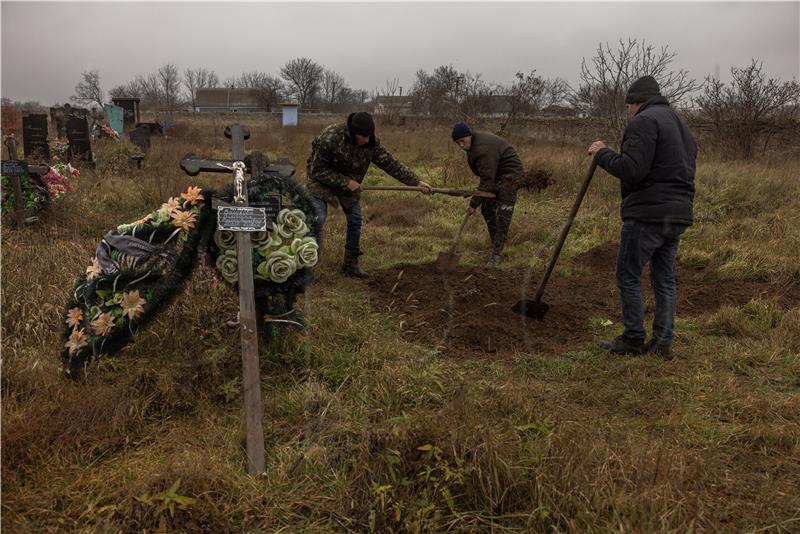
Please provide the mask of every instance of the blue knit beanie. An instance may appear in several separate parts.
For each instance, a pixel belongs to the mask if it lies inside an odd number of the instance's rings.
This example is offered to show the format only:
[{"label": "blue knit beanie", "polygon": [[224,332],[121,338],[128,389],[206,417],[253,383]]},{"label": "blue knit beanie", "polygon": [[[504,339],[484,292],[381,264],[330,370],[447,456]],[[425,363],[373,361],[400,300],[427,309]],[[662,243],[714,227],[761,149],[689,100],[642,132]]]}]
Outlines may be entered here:
[{"label": "blue knit beanie", "polygon": [[452,133],[452,137],[453,141],[457,141],[459,139],[473,135],[471,130],[464,122],[460,122],[454,125]]}]

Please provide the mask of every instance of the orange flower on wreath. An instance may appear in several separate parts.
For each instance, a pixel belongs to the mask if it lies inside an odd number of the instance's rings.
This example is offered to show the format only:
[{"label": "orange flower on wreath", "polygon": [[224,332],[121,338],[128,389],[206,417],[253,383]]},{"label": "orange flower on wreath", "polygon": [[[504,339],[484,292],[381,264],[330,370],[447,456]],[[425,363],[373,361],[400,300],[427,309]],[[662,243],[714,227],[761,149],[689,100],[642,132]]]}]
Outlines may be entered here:
[{"label": "orange flower on wreath", "polygon": [[195,187],[189,186],[186,192],[182,193],[182,197],[184,198],[184,206],[189,202],[192,206],[199,201],[204,200],[204,197],[201,193],[202,189],[199,187]]},{"label": "orange flower on wreath", "polygon": [[177,227],[181,228],[185,230],[189,230],[195,226],[196,218],[196,214],[190,211],[176,211],[171,214],[173,225]]}]

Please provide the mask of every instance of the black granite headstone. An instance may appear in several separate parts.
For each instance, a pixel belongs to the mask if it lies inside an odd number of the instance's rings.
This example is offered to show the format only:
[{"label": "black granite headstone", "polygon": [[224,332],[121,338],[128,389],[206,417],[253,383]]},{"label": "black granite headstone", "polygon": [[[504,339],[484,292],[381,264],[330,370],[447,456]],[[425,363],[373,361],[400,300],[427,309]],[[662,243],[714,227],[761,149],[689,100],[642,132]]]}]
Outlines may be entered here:
[{"label": "black granite headstone", "polygon": [[141,151],[146,153],[149,149],[151,145],[150,136],[150,128],[147,126],[140,126],[130,131],[129,135],[131,142],[137,146]]},{"label": "black granite headstone", "polygon": [[22,118],[23,126],[23,149],[26,158],[49,161],[50,155],[48,140],[48,126],[46,114],[30,114]]},{"label": "black granite headstone", "polygon": [[75,160],[92,161],[92,156],[90,134],[86,117],[70,116],[66,123],[66,133],[70,148],[71,158]]}]

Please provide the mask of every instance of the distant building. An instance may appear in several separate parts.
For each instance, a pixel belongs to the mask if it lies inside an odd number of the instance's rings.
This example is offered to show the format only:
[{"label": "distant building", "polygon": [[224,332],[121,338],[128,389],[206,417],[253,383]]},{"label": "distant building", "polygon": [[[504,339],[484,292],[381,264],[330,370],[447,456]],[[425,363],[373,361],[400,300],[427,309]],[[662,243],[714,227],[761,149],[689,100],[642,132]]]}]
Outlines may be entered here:
[{"label": "distant building", "polygon": [[553,104],[541,110],[540,115],[547,117],[578,117],[578,111],[574,108],[557,104]]},{"label": "distant building", "polygon": [[264,103],[259,90],[251,88],[201,88],[196,89],[195,100],[195,104],[197,112],[246,112],[269,111],[268,106]]},{"label": "distant building", "polygon": [[377,96],[375,100],[375,114],[392,115],[409,115],[412,111],[413,98],[409,96]]}]

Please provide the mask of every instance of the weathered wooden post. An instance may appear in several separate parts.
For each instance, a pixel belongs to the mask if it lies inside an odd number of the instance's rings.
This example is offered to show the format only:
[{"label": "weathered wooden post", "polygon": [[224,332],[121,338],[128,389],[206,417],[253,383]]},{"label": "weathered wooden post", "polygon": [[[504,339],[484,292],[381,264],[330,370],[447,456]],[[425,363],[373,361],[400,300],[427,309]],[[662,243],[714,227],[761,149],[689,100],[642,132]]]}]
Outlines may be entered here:
[{"label": "weathered wooden post", "polygon": [[25,160],[18,160],[17,141],[15,137],[12,135],[6,138],[5,143],[8,151],[9,159],[2,161],[2,170],[0,171],[3,176],[9,176],[12,182],[14,210],[13,216],[17,228],[22,228],[26,222],[26,218],[33,213],[25,208],[21,182],[21,177],[26,176],[30,173],[35,173],[41,175],[45,174],[49,170],[47,166],[29,166]]},{"label": "weathered wooden post", "polygon": [[[250,135],[248,130],[237,123],[225,128],[225,136],[231,139],[233,161],[208,160],[196,158],[185,158],[180,164],[186,173],[193,176],[201,172],[234,172],[234,205],[218,202],[218,230],[232,230],[236,234],[239,283],[239,319],[241,334],[243,374],[243,393],[246,427],[247,469],[249,474],[259,474],[265,472],[265,462],[258,352],[258,340],[252,265],[252,253],[250,232],[267,230],[266,210],[262,208],[248,207],[244,142]],[[262,161],[259,153],[256,158],[260,167]]]}]

